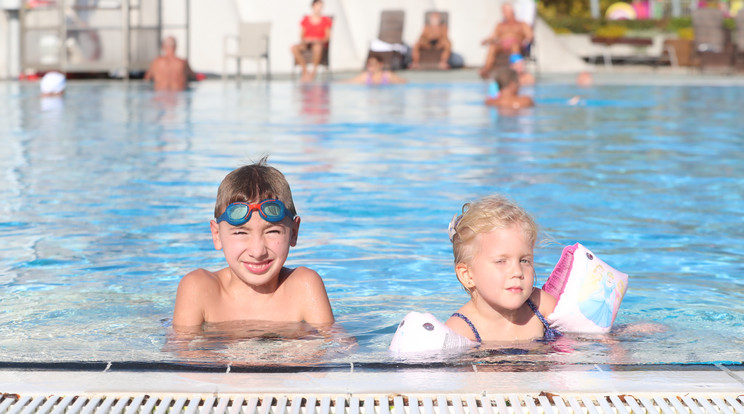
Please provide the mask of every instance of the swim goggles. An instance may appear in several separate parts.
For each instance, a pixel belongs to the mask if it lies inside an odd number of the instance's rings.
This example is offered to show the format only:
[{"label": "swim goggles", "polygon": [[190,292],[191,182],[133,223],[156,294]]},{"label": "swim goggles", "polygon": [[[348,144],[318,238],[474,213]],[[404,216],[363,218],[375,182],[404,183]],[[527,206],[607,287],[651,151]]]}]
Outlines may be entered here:
[{"label": "swim goggles", "polygon": [[260,217],[269,222],[275,223],[280,221],[286,216],[294,218],[292,214],[288,212],[283,202],[277,199],[266,199],[256,204],[252,204],[244,202],[236,202],[229,204],[223,214],[216,219],[217,223],[225,221],[234,226],[239,226],[247,223],[250,219],[253,211],[257,211]]}]

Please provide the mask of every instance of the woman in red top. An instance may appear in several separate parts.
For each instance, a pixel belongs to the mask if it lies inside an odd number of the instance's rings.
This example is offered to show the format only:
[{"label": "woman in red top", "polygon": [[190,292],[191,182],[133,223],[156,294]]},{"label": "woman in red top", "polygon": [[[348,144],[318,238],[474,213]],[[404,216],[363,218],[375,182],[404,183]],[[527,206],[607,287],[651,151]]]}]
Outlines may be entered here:
[{"label": "woman in red top", "polygon": [[[294,45],[291,49],[297,63],[302,66],[302,81],[310,81],[314,79],[323,54],[323,50],[326,46],[330,38],[330,32],[332,21],[329,17],[322,15],[323,4],[322,0],[312,0],[312,14],[304,17],[301,23],[301,43]],[[312,70],[308,73],[306,62],[302,52],[308,49],[312,49]]]}]

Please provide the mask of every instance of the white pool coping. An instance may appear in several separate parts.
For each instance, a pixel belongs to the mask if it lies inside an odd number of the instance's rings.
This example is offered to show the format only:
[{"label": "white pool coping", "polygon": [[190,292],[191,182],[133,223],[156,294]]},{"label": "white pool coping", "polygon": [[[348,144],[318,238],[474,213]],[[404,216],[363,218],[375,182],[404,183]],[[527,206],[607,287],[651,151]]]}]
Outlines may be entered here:
[{"label": "white pool coping", "polygon": [[640,366],[609,370],[602,366],[565,367],[558,371],[530,372],[492,372],[483,371],[489,367],[479,367],[478,371],[411,368],[388,370],[311,370],[303,372],[269,372],[249,373],[227,372],[222,373],[193,371],[177,372],[149,371],[119,371],[0,370],[0,393],[13,393],[21,395],[55,394],[59,395],[164,393],[213,394],[253,393],[292,394],[520,394],[558,393],[562,395],[585,394],[622,394],[645,395],[668,393],[691,395],[709,395],[713,394],[744,395],[744,372],[739,365],[732,369],[718,365],[659,369]]}]

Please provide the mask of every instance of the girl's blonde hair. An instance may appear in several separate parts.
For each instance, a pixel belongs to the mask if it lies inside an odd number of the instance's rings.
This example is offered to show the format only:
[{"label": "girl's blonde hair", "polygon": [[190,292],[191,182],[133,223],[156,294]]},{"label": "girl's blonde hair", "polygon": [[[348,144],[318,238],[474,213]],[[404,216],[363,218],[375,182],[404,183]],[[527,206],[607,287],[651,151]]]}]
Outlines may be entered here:
[{"label": "girl's blonde hair", "polygon": [[449,233],[453,246],[454,260],[455,264],[462,263],[470,263],[476,254],[476,246],[471,242],[478,234],[487,233],[496,229],[502,229],[517,224],[521,226],[533,247],[536,242],[538,231],[537,225],[530,215],[520,206],[501,195],[492,195],[464,205],[462,209],[462,214],[454,216],[450,224]]}]

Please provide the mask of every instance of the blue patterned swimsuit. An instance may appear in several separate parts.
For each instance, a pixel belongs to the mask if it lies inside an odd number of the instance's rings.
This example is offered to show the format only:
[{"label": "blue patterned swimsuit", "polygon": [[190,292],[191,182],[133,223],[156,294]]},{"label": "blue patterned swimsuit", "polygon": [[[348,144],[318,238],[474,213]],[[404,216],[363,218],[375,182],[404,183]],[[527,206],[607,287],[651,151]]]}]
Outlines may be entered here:
[{"label": "blue patterned swimsuit", "polygon": [[[531,300],[528,298],[526,302],[544,326],[544,335],[542,340],[547,341],[552,341],[562,336],[560,332],[554,328],[550,327],[548,322]],[[464,315],[458,312],[456,312],[451,316],[460,318],[467,323],[473,332],[477,342],[480,343],[482,342],[480,335],[473,323]]]}]

